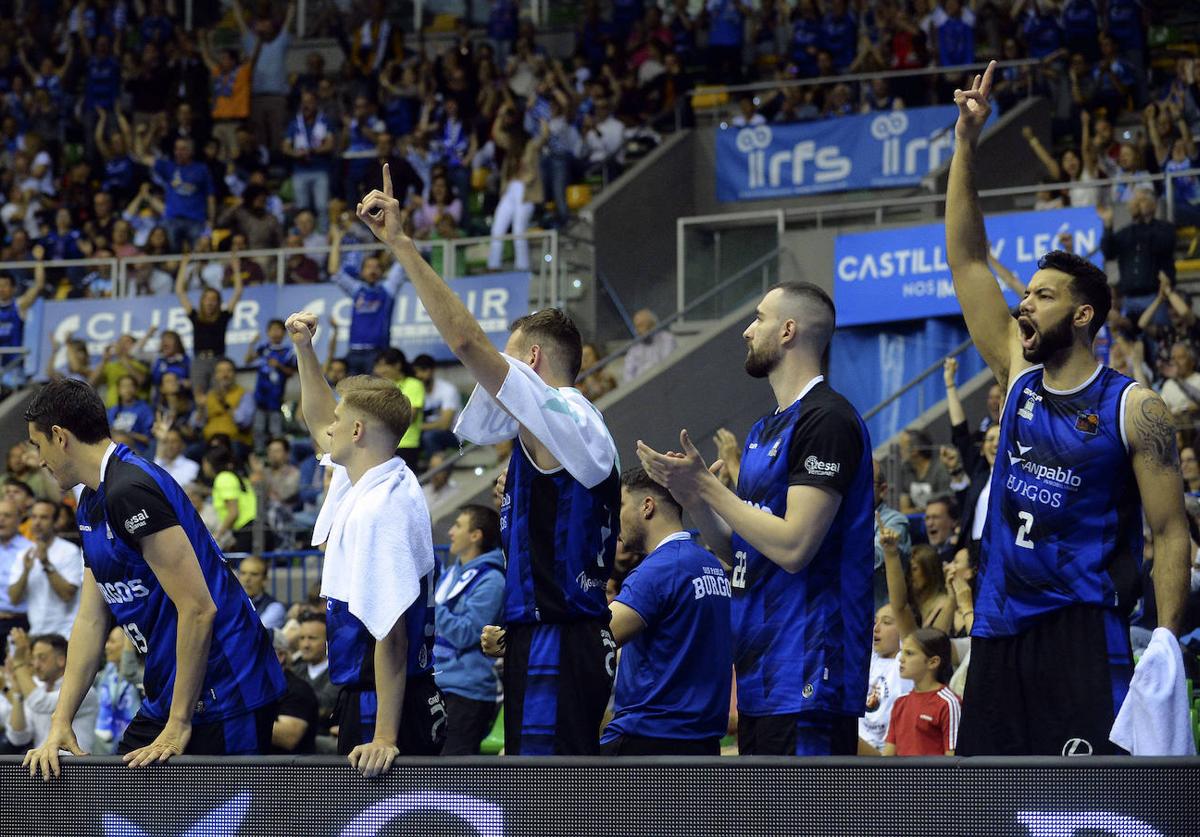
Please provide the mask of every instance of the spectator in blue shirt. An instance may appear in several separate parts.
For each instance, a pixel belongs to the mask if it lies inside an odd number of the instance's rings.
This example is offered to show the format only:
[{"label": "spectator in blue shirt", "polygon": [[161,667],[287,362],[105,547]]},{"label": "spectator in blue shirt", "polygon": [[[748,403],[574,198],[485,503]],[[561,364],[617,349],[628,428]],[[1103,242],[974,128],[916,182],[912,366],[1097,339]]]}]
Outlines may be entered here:
[{"label": "spectator in blue shirt", "polygon": [[174,31],[174,25],[171,19],[167,14],[162,0],[151,0],[148,11],[141,20],[139,31],[143,43],[153,43],[164,46],[173,39]]},{"label": "spectator in blue shirt", "polygon": [[1046,10],[1035,0],[1018,0],[1012,6],[1012,17],[1017,18],[1028,4],[1029,8],[1025,13],[1022,28],[1029,57],[1043,58],[1059,50],[1063,45],[1063,33],[1056,15]]},{"label": "spectator in blue shirt", "polygon": [[823,45],[832,55],[835,68],[839,72],[845,71],[854,60],[857,43],[857,24],[854,17],[847,9],[846,0],[832,0],[829,11],[824,17],[821,24]]},{"label": "spectator in blue shirt", "polygon": [[297,363],[292,344],[286,340],[285,323],[280,319],[271,319],[267,326],[265,338],[249,348],[246,357],[246,363],[255,367],[257,371],[254,393],[255,409],[253,424],[254,447],[257,452],[263,453],[270,439],[283,435],[282,405],[287,382],[297,371]]},{"label": "spectator in blue shirt", "polygon": [[381,260],[375,254],[364,257],[357,278],[340,265],[341,230],[333,226],[330,237],[331,248],[327,266],[330,279],[352,298],[353,302],[346,363],[349,374],[372,374],[377,354],[390,345],[390,333],[395,301],[405,277],[403,270],[397,262],[389,269],[385,279]]},{"label": "spectator in blue shirt", "polygon": [[99,35],[92,46],[87,39],[82,40],[84,51],[89,53],[85,66],[83,95],[79,112],[84,125],[84,137],[89,157],[94,154],[93,136],[98,110],[113,111],[121,92],[121,66],[113,54],[111,41],[108,35]]},{"label": "spectator in blue shirt", "polygon": [[1105,107],[1110,119],[1114,118],[1128,107],[1130,95],[1133,91],[1136,83],[1133,67],[1117,56],[1117,44],[1114,38],[1107,33],[1101,33],[1099,40],[1101,58],[1093,70],[1093,86],[1092,107]]},{"label": "spectator in blue shirt", "polygon": [[610,608],[612,634],[622,652],[617,673],[613,717],[601,736],[602,753],[609,755],[720,755],[720,740],[727,732],[732,673],[733,648],[730,621],[731,586],[725,571],[715,556],[694,541],[681,525],[682,509],[671,495],[638,466],[622,474],[620,524],[622,541],[628,553],[646,555],[625,579]]},{"label": "spectator in blue shirt", "polygon": [[515,0],[492,0],[487,25],[487,36],[493,47],[497,64],[501,68],[505,67],[518,33],[518,17],[519,13],[518,4]]},{"label": "spectator in blue shirt", "polygon": [[209,168],[202,162],[195,160],[195,145],[193,140],[181,137],[175,140],[172,159],[153,156],[144,146],[144,135],[139,134],[139,146],[137,154],[144,165],[152,168],[153,176],[164,190],[165,196],[163,223],[175,252],[182,251],[185,243],[189,245],[206,234],[206,230],[211,228],[216,208],[216,192]]},{"label": "spectator in blue shirt", "polygon": [[184,389],[191,389],[191,364],[179,334],[173,330],[165,330],[160,337],[160,350],[151,367],[150,376],[152,390],[157,397],[163,376],[168,373],[174,374]]},{"label": "spectator in blue shirt", "polygon": [[936,26],[936,38],[939,58],[938,63],[944,67],[949,67],[975,63],[975,37],[974,33],[975,17],[973,9],[968,6],[964,8],[962,0],[946,0],[944,7],[938,7],[934,13],[934,22]]},{"label": "spectator in blue shirt", "polygon": [[437,684],[443,693],[447,716],[447,735],[442,755],[478,755],[481,742],[492,728],[497,712],[498,680],[493,662],[481,651],[480,638],[483,628],[499,620],[505,590],[505,566],[500,544],[500,521],[497,511],[482,505],[468,505],[461,508],[449,532],[449,551],[454,562],[445,573],[435,592],[436,618],[436,637],[434,651]]},{"label": "spectator in blue shirt", "polygon": [[149,443],[155,419],[154,411],[147,402],[139,398],[137,381],[130,375],[123,375],[117,381],[118,402],[107,411],[113,440],[125,444],[138,453],[146,453]]},{"label": "spectator in blue shirt", "polygon": [[306,89],[301,95],[299,111],[288,127],[283,143],[283,154],[292,159],[292,179],[296,207],[313,210],[322,229],[326,229],[326,213],[330,195],[329,180],[335,144],[335,133],[333,127],[318,107],[315,93]]},{"label": "spectator in blue shirt", "polygon": [[792,62],[796,65],[798,75],[804,78],[815,77],[817,73],[817,55],[822,45],[822,31],[821,22],[814,0],[801,0],[794,9],[793,16],[790,53]]},{"label": "spectator in blue shirt", "polygon": [[1106,32],[1114,38],[1122,57],[1127,61],[1140,66],[1144,59],[1143,52],[1145,44],[1145,7],[1141,0],[1107,0],[1105,14]]},{"label": "spectator in blue shirt", "polygon": [[708,24],[708,66],[713,78],[736,82],[741,81],[745,19],[751,12],[751,7],[736,0],[706,0],[705,6]]},{"label": "spectator in blue shirt", "polygon": [[1099,57],[1097,38],[1099,27],[1098,15],[1095,0],[1066,0],[1063,5],[1060,16],[1066,46],[1069,52],[1081,54],[1089,61],[1094,61]]}]

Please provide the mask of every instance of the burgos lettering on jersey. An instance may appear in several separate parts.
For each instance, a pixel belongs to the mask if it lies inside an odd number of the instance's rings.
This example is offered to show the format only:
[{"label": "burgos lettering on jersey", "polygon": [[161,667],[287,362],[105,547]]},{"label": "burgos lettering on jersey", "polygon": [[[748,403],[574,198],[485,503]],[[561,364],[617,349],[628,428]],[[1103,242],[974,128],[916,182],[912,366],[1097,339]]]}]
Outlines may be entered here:
[{"label": "burgos lettering on jersey", "polygon": [[840,463],[828,462],[824,462],[820,460],[815,456],[810,456],[805,459],[804,464],[806,470],[809,474],[817,476],[834,476],[840,472]]},{"label": "burgos lettering on jersey", "polygon": [[143,598],[149,596],[149,590],[140,578],[136,578],[125,581],[106,583],[97,582],[98,588],[107,604],[117,604],[131,602],[136,598]]},{"label": "burgos lettering on jersey", "polygon": [[691,580],[695,592],[694,599],[696,600],[713,595],[731,598],[731,590],[729,580],[722,571],[709,567],[702,567],[704,575]]},{"label": "burgos lettering on jersey", "polygon": [[1006,489],[1028,500],[1057,509],[1062,507],[1065,491],[1074,492],[1080,488],[1082,480],[1072,469],[1065,469],[1060,466],[1048,466],[1034,461],[1027,456],[1034,447],[1021,444],[1017,442],[1018,453],[1008,452],[1007,455],[1011,466],[1027,473],[1037,482],[1028,481],[1016,474],[1009,474],[1006,483]]},{"label": "burgos lettering on jersey", "polygon": [[149,515],[144,508],[124,522],[124,527],[128,533],[132,535],[139,529],[145,526],[149,521]]}]

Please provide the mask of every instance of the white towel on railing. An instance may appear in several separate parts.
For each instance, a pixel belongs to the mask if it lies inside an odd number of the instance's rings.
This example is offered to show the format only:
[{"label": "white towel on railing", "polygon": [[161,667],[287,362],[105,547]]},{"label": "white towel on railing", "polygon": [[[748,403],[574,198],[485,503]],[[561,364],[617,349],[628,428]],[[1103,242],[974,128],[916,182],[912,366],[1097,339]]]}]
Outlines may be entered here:
[{"label": "white towel on railing", "polygon": [[329,489],[314,527],[312,545],[326,544],[321,590],[322,596],[346,602],[350,613],[361,621],[377,641],[386,637],[398,619],[419,595],[421,578],[433,570],[434,560],[430,516],[418,479],[398,457],[369,469],[353,486],[344,467],[333,463],[327,453],[320,462],[334,469]]},{"label": "white towel on railing", "polygon": [[1195,741],[1191,727],[1183,660],[1178,641],[1170,631],[1160,627],[1154,631],[1149,645],[1136,666],[1127,695],[1120,708],[1110,734],[1111,741],[1136,756],[1196,756]]}]

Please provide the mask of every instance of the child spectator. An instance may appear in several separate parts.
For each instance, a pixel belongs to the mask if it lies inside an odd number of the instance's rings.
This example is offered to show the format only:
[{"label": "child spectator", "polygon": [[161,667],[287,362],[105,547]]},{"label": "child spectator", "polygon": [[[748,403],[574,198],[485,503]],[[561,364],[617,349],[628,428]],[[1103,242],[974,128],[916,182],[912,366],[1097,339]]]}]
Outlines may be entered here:
[{"label": "child spectator", "polygon": [[254,393],[255,409],[253,424],[254,446],[257,452],[264,452],[269,439],[283,435],[282,404],[287,381],[297,370],[295,354],[291,344],[285,341],[286,333],[283,320],[273,319],[267,325],[265,338],[249,348],[246,357],[246,363],[256,365],[257,373]]},{"label": "child spectator", "polygon": [[954,755],[961,712],[960,700],[947,685],[952,673],[949,639],[944,632],[932,629],[918,629],[905,638],[901,646],[899,676],[913,681],[913,691],[896,701],[882,754],[886,756],[907,756]]}]

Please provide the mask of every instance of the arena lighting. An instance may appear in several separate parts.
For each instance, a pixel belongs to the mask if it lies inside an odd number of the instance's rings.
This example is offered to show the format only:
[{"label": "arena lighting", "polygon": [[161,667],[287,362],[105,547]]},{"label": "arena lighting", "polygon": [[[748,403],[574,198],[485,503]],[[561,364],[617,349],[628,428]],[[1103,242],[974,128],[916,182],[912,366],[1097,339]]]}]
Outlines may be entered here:
[{"label": "arena lighting", "polygon": [[132,770],[113,757],[64,758],[62,776],[49,782],[30,778],[17,757],[0,757],[0,784],[7,804],[0,805],[0,835],[70,835],[74,837],[259,837],[263,835],[302,835],[316,837],[391,837],[402,834],[471,837],[686,835],[690,837],[976,837],[1195,837],[1200,834],[1200,759],[1113,758],[1109,757],[972,759],[601,758],[497,758],[399,759],[383,778],[365,780],[338,758],[177,758],[166,764]]}]

